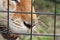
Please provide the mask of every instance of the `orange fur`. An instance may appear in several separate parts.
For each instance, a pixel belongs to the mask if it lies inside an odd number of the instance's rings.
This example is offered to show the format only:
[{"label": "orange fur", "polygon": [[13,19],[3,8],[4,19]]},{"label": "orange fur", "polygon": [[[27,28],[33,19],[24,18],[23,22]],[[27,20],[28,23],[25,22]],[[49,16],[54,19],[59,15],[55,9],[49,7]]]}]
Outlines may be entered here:
[{"label": "orange fur", "polygon": [[[17,7],[16,11],[27,12],[31,12],[31,0],[21,0],[19,4],[19,2],[17,3]],[[26,22],[31,22],[31,14],[29,14],[17,13],[19,14],[15,13],[13,15],[13,19],[17,18],[21,18],[23,20],[28,21]],[[36,14],[32,14],[32,18],[35,22],[37,19],[37,18]],[[32,12],[35,12],[34,7],[32,8]]]},{"label": "orange fur", "polygon": [[[17,6],[16,11],[22,11],[23,13],[23,11],[27,12],[31,12],[31,0],[22,0],[19,2],[17,2]],[[25,14],[17,13],[13,13],[9,16],[13,16],[12,17],[13,20],[19,18],[17,19],[22,18],[19,20],[28,21],[26,22],[31,22],[31,14]],[[37,21],[37,17],[36,14],[32,14],[32,19],[33,21]],[[19,36],[16,34],[11,34],[7,36],[14,38],[13,37]],[[15,8],[13,4],[10,4],[9,6],[12,11],[14,7]],[[35,12],[34,6],[33,8],[32,6],[32,11]],[[3,3],[3,7],[4,5],[5,3]],[[7,1],[5,0],[3,1],[6,1],[7,4]],[[6,4],[6,6],[7,6],[7,5]],[[7,8],[6,7],[6,9],[7,9]],[[13,27],[13,26],[12,25],[12,27]],[[23,30],[23,29],[22,28],[22,30]],[[24,29],[24,31],[25,31],[25,30]]]},{"label": "orange fur", "polygon": [[[31,12],[31,0],[22,0],[19,2],[17,2],[17,6],[16,11],[25,12]],[[10,17],[11,15],[13,20],[18,19],[20,19],[20,22],[22,20],[23,21],[27,21],[28,23],[31,22],[31,14],[27,14],[19,13],[14,13],[10,15]],[[37,21],[37,17],[36,14],[32,14],[32,19],[33,21]],[[35,12],[34,6],[32,9],[32,12]],[[13,33],[11,36],[15,36]],[[23,30],[23,29],[22,28],[22,30]],[[25,30],[24,29],[24,31],[25,31]]]}]

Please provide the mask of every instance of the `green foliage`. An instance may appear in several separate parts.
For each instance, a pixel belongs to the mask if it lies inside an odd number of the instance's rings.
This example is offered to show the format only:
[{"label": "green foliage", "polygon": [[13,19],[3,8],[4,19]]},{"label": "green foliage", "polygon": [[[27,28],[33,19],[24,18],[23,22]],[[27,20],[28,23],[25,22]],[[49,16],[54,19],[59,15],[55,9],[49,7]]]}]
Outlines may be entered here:
[{"label": "green foliage", "polygon": [[[47,36],[32,36],[32,40],[53,40],[53,37]],[[30,40],[30,36],[22,36],[24,37],[20,37],[20,40]]]},{"label": "green foliage", "polygon": [[38,36],[33,36],[33,40],[53,40],[53,37],[45,36],[40,36],[36,37]]},{"label": "green foliage", "polygon": [[57,6],[56,11],[58,13],[60,13],[60,4],[57,4],[56,8]]},{"label": "green foliage", "polygon": [[[55,4],[54,0],[35,0],[34,3],[34,4],[36,11],[47,12],[54,12],[55,8]],[[60,0],[57,0],[57,8],[56,9],[57,13],[60,13]]]}]

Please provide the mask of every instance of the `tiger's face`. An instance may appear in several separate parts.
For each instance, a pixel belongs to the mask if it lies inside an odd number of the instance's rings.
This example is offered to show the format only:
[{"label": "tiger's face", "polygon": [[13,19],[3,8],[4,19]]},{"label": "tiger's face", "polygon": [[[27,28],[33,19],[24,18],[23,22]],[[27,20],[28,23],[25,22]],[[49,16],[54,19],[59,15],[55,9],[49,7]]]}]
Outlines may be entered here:
[{"label": "tiger's face", "polygon": [[[32,25],[34,25],[37,20],[37,17],[36,14],[32,14],[32,17],[31,17],[31,14],[24,14],[24,13],[11,13],[11,14],[9,14],[9,28],[11,32],[13,32],[13,33],[26,33],[30,31],[31,27],[34,28],[35,26],[33,26],[33,27],[31,26],[31,20],[32,20]],[[9,0],[9,11],[17,11],[18,8],[18,11],[27,11],[30,12],[31,11],[31,0],[21,0],[21,2],[20,5],[17,5],[17,2],[20,2],[20,0]],[[3,11],[3,10],[5,11],[8,10],[8,0],[1,0],[2,2],[1,3],[2,3],[2,6],[1,6]],[[7,14],[6,13],[0,13],[0,15],[5,19],[7,18]],[[34,8],[32,9],[34,13]],[[4,22],[6,22],[7,23],[7,21],[5,21],[3,22],[5,24]],[[14,34],[12,36],[14,36]],[[27,1],[29,1],[27,2]],[[25,5],[23,6],[23,5]],[[27,5],[29,5],[27,6]],[[31,18],[33,18],[31,19]],[[0,9],[1,10],[1,9]],[[6,15],[5,15],[6,14]],[[2,23],[2,22],[1,22]]]},{"label": "tiger's face", "polygon": [[[25,14],[25,13],[14,13],[10,15],[9,24],[11,30],[12,30],[12,32],[14,32],[14,33],[26,33],[27,31],[30,31],[31,27],[34,29],[36,26],[33,26],[37,22],[37,17],[36,14],[33,14],[31,15],[31,14]],[[31,1],[30,0],[28,0],[28,3],[27,0],[21,0],[21,2],[20,3],[17,3],[17,8],[16,8],[16,11],[20,11],[20,12],[26,11],[26,12],[31,12]],[[33,12],[35,12],[34,7],[32,8]],[[32,20],[32,26],[31,26],[31,20]],[[23,6],[23,5],[25,5]],[[31,17],[31,16],[33,16]],[[31,19],[31,18],[33,18]],[[28,8],[28,9],[27,8]]]}]

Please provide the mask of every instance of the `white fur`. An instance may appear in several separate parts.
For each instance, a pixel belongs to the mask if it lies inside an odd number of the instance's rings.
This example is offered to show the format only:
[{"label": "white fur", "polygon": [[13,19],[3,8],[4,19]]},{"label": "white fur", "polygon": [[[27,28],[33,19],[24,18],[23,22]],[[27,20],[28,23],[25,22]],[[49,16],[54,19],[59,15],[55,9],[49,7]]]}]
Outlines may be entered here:
[{"label": "white fur", "polygon": [[[23,24],[23,21],[19,19],[15,19],[14,21],[11,20],[11,16],[9,20],[9,27],[12,30],[12,32],[14,32],[14,33],[26,33],[28,31],[28,28]],[[20,26],[16,25],[16,24],[19,24]],[[14,22],[16,22],[14,23]],[[17,23],[15,24],[15,23]]]},{"label": "white fur", "polygon": [[16,40],[20,40],[19,36]]}]

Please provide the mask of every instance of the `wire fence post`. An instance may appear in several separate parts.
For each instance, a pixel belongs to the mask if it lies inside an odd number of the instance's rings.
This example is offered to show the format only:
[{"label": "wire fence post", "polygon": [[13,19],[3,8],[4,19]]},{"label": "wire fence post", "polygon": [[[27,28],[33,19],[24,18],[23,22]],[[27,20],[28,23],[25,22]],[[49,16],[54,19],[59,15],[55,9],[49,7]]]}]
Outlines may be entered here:
[{"label": "wire fence post", "polygon": [[55,10],[54,15],[54,40],[57,40],[55,39],[56,37],[56,0],[55,1],[55,8],[54,12]]}]

